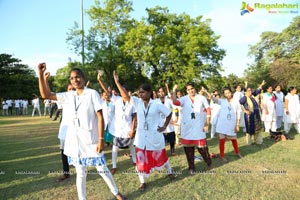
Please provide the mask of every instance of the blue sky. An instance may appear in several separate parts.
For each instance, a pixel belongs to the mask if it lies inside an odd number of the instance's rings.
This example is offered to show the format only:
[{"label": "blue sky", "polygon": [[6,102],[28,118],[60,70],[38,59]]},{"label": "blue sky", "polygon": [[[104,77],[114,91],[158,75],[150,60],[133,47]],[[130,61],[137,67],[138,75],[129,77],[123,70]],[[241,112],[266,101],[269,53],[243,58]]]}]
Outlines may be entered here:
[{"label": "blue sky", "polygon": [[[39,62],[46,62],[48,70],[53,75],[58,68],[64,67],[67,63],[69,57],[73,60],[81,61],[81,58],[75,55],[75,54],[66,43],[66,39],[68,30],[73,27],[75,21],[80,22],[80,0],[0,0],[0,53],[4,53],[11,54],[15,57],[21,59],[23,64],[27,64],[34,69]],[[221,63],[224,69],[223,76],[232,73],[242,77],[244,71],[252,61],[247,55],[249,47],[248,46],[259,41],[260,34],[265,31],[271,31],[280,32],[287,27],[295,16],[300,14],[300,1],[298,0],[249,0],[244,1],[254,8],[254,3],[267,3],[271,4],[276,3],[299,3],[299,9],[291,9],[299,14],[271,14],[265,9],[256,9],[251,13],[240,16],[240,9],[242,5],[242,0],[133,0],[133,7],[135,11],[131,14],[135,18],[139,18],[146,15],[145,9],[158,5],[169,8],[170,12],[179,14],[184,12],[192,17],[201,16],[212,19],[211,26],[217,35],[221,36],[218,42],[219,46],[226,50],[227,55]],[[85,11],[94,4],[94,0],[83,0]],[[88,16],[84,15],[85,31],[89,29]]]}]

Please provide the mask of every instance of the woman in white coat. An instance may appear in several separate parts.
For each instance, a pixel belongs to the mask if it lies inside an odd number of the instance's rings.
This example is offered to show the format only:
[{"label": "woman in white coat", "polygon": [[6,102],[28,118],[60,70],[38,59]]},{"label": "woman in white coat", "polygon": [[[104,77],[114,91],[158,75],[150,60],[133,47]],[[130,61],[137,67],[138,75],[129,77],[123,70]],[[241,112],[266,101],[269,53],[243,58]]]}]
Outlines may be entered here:
[{"label": "woman in white coat", "polygon": [[267,92],[263,94],[262,107],[263,107],[262,116],[262,121],[264,121],[265,131],[265,132],[269,132],[271,130],[272,132],[276,132],[277,127],[276,120],[276,116],[275,103],[276,97],[273,93],[273,89],[271,85],[267,88]]},{"label": "woman in white coat", "polygon": [[285,100],[285,106],[284,125],[284,129],[286,133],[290,133],[289,132],[293,124],[298,133],[300,133],[299,119],[300,117],[299,111],[300,107],[299,102],[299,96],[295,93],[297,93],[297,89],[294,87],[290,87],[289,89],[289,93],[286,95]]},{"label": "woman in white coat", "polygon": [[95,166],[98,172],[103,178],[113,194],[118,199],[125,199],[119,192],[112,176],[108,168],[107,168],[103,151],[104,145],[104,136],[102,108],[100,96],[97,91],[85,87],[85,77],[82,71],[77,68],[71,70],[70,75],[70,81],[72,85],[76,90],[76,91],[57,93],[52,93],[45,83],[44,76],[46,65],[45,63],[38,64],[39,87],[42,98],[48,98],[53,100],[57,100],[62,103],[69,106],[70,110],[69,115],[64,116],[68,127],[65,140],[64,154],[68,156],[68,162],[76,167],[76,183],[79,200],[86,199],[86,186],[87,166]]},{"label": "woman in white coat", "polygon": [[220,108],[219,115],[216,127],[216,131],[219,135],[219,141],[220,157],[223,161],[227,161],[224,154],[225,148],[225,144],[226,140],[230,140],[234,149],[235,154],[239,157],[242,158],[242,157],[239,151],[237,139],[237,132],[239,132],[240,120],[240,104],[233,100],[231,91],[229,88],[225,88],[224,91],[224,95],[226,99],[220,99],[214,98],[213,100],[219,104]]},{"label": "woman in white coat", "polygon": [[[172,169],[170,164],[168,158],[165,148],[165,141],[163,133],[166,129],[171,119],[172,115],[171,111],[165,106],[157,101],[152,99],[151,97],[153,94],[151,86],[148,84],[142,84],[139,88],[139,98],[133,96],[129,96],[122,86],[119,82],[116,72],[114,72],[114,79],[123,99],[131,103],[135,108],[137,112],[137,128],[134,143],[136,147],[136,166],[141,184],[139,188],[142,191],[146,189],[145,178],[149,177],[153,170],[159,170],[166,167],[166,172],[171,180],[174,180],[175,176],[172,174]],[[159,126],[161,121],[160,118],[161,114],[167,116],[163,126]]]}]

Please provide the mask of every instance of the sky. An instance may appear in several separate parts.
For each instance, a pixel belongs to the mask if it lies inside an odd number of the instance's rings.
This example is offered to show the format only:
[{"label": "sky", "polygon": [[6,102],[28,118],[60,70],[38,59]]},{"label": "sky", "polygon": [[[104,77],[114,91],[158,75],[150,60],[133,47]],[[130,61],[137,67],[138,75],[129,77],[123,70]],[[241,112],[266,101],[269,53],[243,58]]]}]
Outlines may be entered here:
[{"label": "sky", "polygon": [[[131,14],[132,17],[139,19],[146,16],[145,8],[152,8],[158,5],[164,7],[168,7],[170,13],[185,13],[194,18],[198,16],[202,16],[206,19],[211,19],[211,27],[215,34],[221,36],[218,42],[219,47],[226,51],[226,55],[222,62],[223,70],[222,75],[226,76],[232,73],[238,76],[242,76],[245,69],[253,62],[253,58],[247,57],[249,46],[259,42],[261,33],[268,31],[281,32],[284,28],[288,27],[294,17],[300,15],[300,0],[249,0],[243,1],[255,10],[241,16],[242,0],[132,0],[134,10]],[[66,43],[67,33],[73,26],[75,21],[80,24],[81,18],[81,0],[0,0],[0,53],[4,53],[12,55],[16,58],[21,59],[23,63],[36,70],[36,66],[41,62],[46,62],[48,70],[53,76],[57,69],[64,67],[71,60],[75,60],[81,62],[81,58],[74,53],[71,46]],[[297,4],[298,8],[290,9],[272,9],[268,10],[255,7],[256,3],[265,4]],[[88,10],[94,4],[94,0],[83,0],[83,4],[84,10]],[[89,28],[90,22],[88,17],[85,13],[84,18],[84,28],[86,32]],[[277,11],[286,11],[289,13],[280,13]],[[268,11],[275,11],[278,13],[271,13]],[[291,11],[299,13],[290,13]]]}]

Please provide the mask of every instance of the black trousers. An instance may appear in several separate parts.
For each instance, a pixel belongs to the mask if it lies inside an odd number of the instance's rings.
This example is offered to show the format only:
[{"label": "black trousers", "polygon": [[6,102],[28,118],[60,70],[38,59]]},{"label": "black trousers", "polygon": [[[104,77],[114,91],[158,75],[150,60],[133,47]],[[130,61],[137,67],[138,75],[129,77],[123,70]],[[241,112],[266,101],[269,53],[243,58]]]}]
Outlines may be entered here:
[{"label": "black trousers", "polygon": [[61,156],[63,167],[63,173],[65,176],[69,176],[70,172],[69,171],[69,165],[67,156],[64,154],[64,150],[62,148],[61,151]]},{"label": "black trousers", "polygon": [[[195,151],[195,147],[184,147],[185,152],[189,168],[189,170],[195,170],[194,159]],[[209,166],[213,163],[212,162],[208,149],[208,147],[204,147],[200,148],[197,148],[198,151],[201,155],[204,161],[206,162],[207,166]]]},{"label": "black trousers", "polygon": [[165,143],[170,143],[170,147],[171,153],[174,153],[175,151],[175,139],[176,141],[175,136],[175,132],[173,131],[174,132],[164,133]]}]

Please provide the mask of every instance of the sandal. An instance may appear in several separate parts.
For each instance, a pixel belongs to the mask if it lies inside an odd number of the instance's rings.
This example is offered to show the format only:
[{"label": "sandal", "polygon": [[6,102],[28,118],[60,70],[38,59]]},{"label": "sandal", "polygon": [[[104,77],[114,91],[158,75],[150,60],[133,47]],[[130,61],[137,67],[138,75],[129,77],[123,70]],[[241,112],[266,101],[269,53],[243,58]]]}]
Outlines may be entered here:
[{"label": "sandal", "polygon": [[119,193],[115,196],[117,200],[127,200],[127,197],[124,196],[120,193]]},{"label": "sandal", "polygon": [[138,189],[141,191],[144,191],[146,188],[146,183],[142,183],[139,187]]}]

